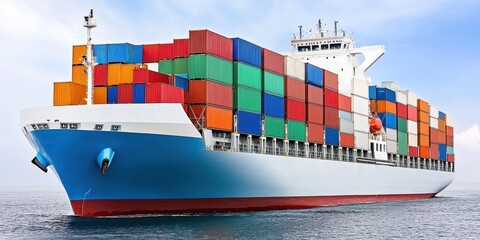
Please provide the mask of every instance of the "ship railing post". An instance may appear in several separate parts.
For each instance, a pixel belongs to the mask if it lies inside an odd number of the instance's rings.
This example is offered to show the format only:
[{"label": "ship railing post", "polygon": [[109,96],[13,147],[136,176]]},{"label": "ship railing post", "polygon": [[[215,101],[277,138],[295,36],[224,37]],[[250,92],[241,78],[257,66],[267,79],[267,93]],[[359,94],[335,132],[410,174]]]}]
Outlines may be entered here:
[{"label": "ship railing post", "polygon": [[[396,156],[397,166],[400,166],[400,157],[397,153],[397,155],[394,156]],[[392,156],[393,156],[393,155],[392,154]]]},{"label": "ship railing post", "polygon": [[262,136],[261,138],[260,136],[260,143],[261,149],[261,153],[264,154],[266,153],[266,147],[267,149],[266,142],[266,137]]},{"label": "ship railing post", "polygon": [[286,156],[290,155],[289,154],[289,140],[285,139],[283,143],[284,143],[284,153],[282,153]]},{"label": "ship railing post", "polygon": [[318,151],[317,147],[318,147],[316,143],[314,145],[314,150],[313,148],[314,152],[313,155],[314,153],[314,158],[317,159],[318,157]]},{"label": "ship railing post", "polygon": [[249,134],[247,137],[247,152],[250,153],[252,152],[252,135]]},{"label": "ship railing post", "polygon": [[[357,160],[357,152],[358,150],[357,149],[353,149],[352,153],[353,157],[353,162],[356,162]],[[368,151],[370,158],[371,156],[371,151],[370,150]]]},{"label": "ship railing post", "polygon": [[322,159],[328,159],[326,158],[327,154],[327,146],[326,145],[322,145],[323,150],[322,153]]},{"label": "ship railing post", "polygon": [[310,143],[306,142],[304,144],[304,151],[305,155],[304,157],[310,158],[310,153],[309,144]]},{"label": "ship railing post", "polygon": [[297,156],[298,158],[299,154],[299,146],[298,141],[295,141],[294,146],[294,152],[295,156]]},{"label": "ship railing post", "polygon": [[343,149],[344,148],[340,147],[338,149],[338,159],[339,161],[343,161]]},{"label": "ship railing post", "polygon": [[277,143],[277,139],[275,138],[272,139],[273,151],[273,155],[277,155],[277,147],[278,149]]}]

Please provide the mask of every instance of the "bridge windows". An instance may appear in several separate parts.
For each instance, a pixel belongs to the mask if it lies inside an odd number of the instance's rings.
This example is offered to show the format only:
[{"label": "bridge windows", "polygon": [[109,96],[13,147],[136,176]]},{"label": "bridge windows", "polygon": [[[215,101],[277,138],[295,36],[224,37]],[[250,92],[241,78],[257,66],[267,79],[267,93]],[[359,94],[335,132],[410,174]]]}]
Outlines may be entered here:
[{"label": "bridge windows", "polygon": [[311,51],[310,46],[298,46],[298,51],[301,52]]},{"label": "bridge windows", "polygon": [[341,43],[333,43],[331,44],[330,45],[330,49],[341,49]]}]

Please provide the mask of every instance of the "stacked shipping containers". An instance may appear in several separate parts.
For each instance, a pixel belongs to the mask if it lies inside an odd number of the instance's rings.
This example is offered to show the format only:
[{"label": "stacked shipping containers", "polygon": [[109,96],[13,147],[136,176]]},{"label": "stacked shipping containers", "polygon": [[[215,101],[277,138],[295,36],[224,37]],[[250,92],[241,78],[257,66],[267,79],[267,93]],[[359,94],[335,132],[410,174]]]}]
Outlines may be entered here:
[{"label": "stacked shipping containers", "polygon": [[450,115],[446,115],[445,113],[446,131],[446,135],[447,155],[447,161],[452,163],[455,162],[454,147],[454,137],[453,132],[454,134],[453,123],[453,119]]},{"label": "stacked shipping containers", "polygon": [[339,146],[339,122],[338,85],[338,75],[326,70],[323,71],[324,89],[324,114],[325,136],[325,144],[335,146]]},{"label": "stacked shipping containers", "polygon": [[352,115],[353,125],[355,144],[355,148],[362,150],[369,150],[369,113],[369,87],[367,82],[354,78],[352,80],[352,93],[351,97],[352,103]]},{"label": "stacked shipping containers", "polygon": [[305,123],[306,119],[305,90],[305,63],[299,60],[286,56],[284,57],[285,71],[285,76],[284,80],[285,86],[285,102],[287,129],[287,135],[289,140],[306,141],[306,127]]},{"label": "stacked shipping containers", "polygon": [[396,93],[394,90],[385,87],[383,88],[376,88],[376,100],[371,100],[370,107],[372,112],[377,112],[378,116],[381,120],[386,134],[387,142],[386,140],[387,153],[397,154],[398,150],[397,137],[397,116]]},{"label": "stacked shipping containers", "polygon": [[419,153],[418,144],[418,121],[417,102],[417,98],[415,94],[410,91],[403,91],[399,91],[407,96],[407,118],[408,148],[408,155],[414,157],[418,157],[418,151]]},{"label": "stacked shipping containers", "polygon": [[396,93],[397,123],[397,131],[398,155],[408,156],[408,106],[407,108],[408,103],[407,96],[404,92],[398,91]]},{"label": "stacked shipping containers", "polygon": [[265,136],[284,139],[285,137],[285,104],[284,97],[285,93],[284,82],[284,56],[264,48],[262,48],[262,91],[263,101],[262,112],[264,115],[264,128]]},{"label": "stacked shipping containers", "polygon": [[307,63],[305,66],[305,77],[306,83],[305,87],[306,101],[306,119],[308,131],[307,130],[308,142],[312,143],[323,144],[324,142],[324,109],[323,88],[322,90],[323,82],[323,69],[313,65]]},{"label": "stacked shipping containers", "polygon": [[428,103],[422,99],[418,99],[417,102],[417,106],[418,128],[418,137],[419,153],[419,157],[424,158],[430,158],[430,131],[429,127],[430,123],[430,116],[429,112],[430,108]]},{"label": "stacked shipping containers", "polygon": [[430,133],[430,158],[434,160],[440,160],[439,143],[439,139],[438,118],[439,112],[436,107],[430,106],[429,113],[430,114],[429,119],[430,123],[429,127]]}]

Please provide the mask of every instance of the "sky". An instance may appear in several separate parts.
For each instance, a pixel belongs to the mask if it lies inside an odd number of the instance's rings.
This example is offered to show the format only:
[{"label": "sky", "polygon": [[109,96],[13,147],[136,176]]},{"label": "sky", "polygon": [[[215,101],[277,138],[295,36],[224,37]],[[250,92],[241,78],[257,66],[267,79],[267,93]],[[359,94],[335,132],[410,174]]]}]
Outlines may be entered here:
[{"label": "sky", "polygon": [[129,42],[135,44],[171,42],[175,38],[187,38],[189,29],[209,29],[229,37],[240,37],[278,52],[290,52],[290,37],[299,31],[297,25],[304,25],[304,30],[313,29],[319,18],[332,30],[334,20],[339,20],[339,28],[353,34],[357,46],[384,45],[387,52],[367,72],[374,82],[394,81],[455,118],[456,183],[480,184],[480,110],[477,106],[480,102],[480,74],[480,32],[478,28],[480,24],[480,0],[361,0],[357,1],[337,0],[284,0],[274,1],[252,0],[218,1],[214,0],[140,1],[113,0],[97,1],[54,1],[0,0],[0,40],[1,52],[0,77],[3,91],[0,95],[1,116],[0,133],[0,187],[62,187],[52,172],[45,174],[30,163],[36,153],[22,134],[20,123],[20,112],[23,108],[52,105],[53,81],[70,81],[72,45],[85,44],[87,32],[83,26],[83,18],[92,7],[98,27],[93,30],[93,43],[112,43]]}]

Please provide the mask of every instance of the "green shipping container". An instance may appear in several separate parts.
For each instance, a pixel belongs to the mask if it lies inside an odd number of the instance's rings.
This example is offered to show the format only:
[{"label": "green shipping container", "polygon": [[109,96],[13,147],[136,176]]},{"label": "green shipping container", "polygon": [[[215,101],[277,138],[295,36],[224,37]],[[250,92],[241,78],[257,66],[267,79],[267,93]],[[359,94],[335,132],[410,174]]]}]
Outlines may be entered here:
[{"label": "green shipping container", "polygon": [[255,113],[261,113],[261,108],[262,102],[261,91],[253,89],[242,87],[235,87],[234,90],[233,102],[234,108],[235,109],[247,111]]},{"label": "green shipping container", "polygon": [[281,139],[285,138],[284,124],[284,120],[283,118],[279,118],[267,116],[265,116],[264,124],[265,132],[265,136],[269,137],[273,137]]},{"label": "green shipping container", "polygon": [[188,74],[188,58],[175,58],[173,61],[173,74]]},{"label": "green shipping container", "polygon": [[172,74],[173,72],[173,61],[171,60],[161,60],[160,62],[159,60],[158,71],[159,73],[168,74]]},{"label": "green shipping container", "polygon": [[306,139],[306,126],[304,122],[301,122],[292,120],[288,120],[287,124],[288,136],[289,140],[305,141]]},{"label": "green shipping container", "polygon": [[231,86],[233,81],[233,65],[231,61],[224,60],[210,55],[204,54],[195,54],[189,56],[188,61],[188,73],[189,79],[207,79],[224,84]]},{"label": "green shipping container", "polygon": [[408,155],[408,133],[398,132],[398,153],[401,155]]},{"label": "green shipping container", "polygon": [[262,72],[260,68],[254,67],[247,64],[242,63],[238,62],[234,62],[233,65],[233,80],[234,86],[243,86],[252,88],[261,91],[262,81]]},{"label": "green shipping container", "polygon": [[262,90],[265,92],[277,95],[278,96],[284,96],[284,78],[283,76],[268,72],[269,71],[263,71],[262,84]]},{"label": "green shipping container", "polygon": [[398,132],[407,133],[407,119],[402,118],[398,118],[397,121],[397,128]]}]

